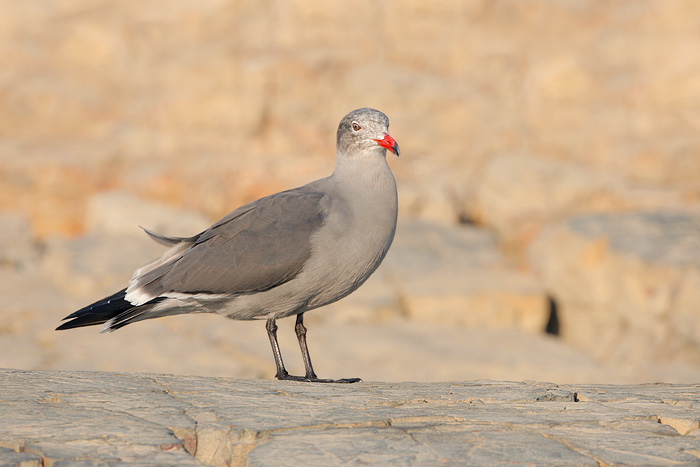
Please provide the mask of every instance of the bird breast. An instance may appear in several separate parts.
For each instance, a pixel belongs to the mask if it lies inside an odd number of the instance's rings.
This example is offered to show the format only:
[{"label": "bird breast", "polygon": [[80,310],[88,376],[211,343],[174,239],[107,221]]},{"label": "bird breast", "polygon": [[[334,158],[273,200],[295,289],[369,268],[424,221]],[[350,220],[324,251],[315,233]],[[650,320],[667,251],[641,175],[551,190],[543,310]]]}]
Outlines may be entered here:
[{"label": "bird breast", "polygon": [[395,181],[387,166],[385,171],[375,174],[367,174],[369,183],[352,185],[351,192],[331,191],[333,207],[323,226],[312,238],[312,255],[299,276],[316,277],[318,282],[313,288],[315,292],[308,302],[309,309],[325,305],[344,297],[359,287],[377,268],[385,256],[393,240],[396,227],[397,211],[397,198]]}]

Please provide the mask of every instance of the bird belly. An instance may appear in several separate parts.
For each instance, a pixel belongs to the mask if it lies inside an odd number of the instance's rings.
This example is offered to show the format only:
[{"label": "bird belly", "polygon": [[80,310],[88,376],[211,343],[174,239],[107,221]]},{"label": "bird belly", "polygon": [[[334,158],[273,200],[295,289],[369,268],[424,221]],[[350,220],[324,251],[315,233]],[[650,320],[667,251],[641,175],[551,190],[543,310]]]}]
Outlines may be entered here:
[{"label": "bird belly", "polygon": [[348,228],[344,231],[353,233],[332,237],[326,236],[325,244],[315,246],[320,250],[327,251],[326,255],[312,256],[312,260],[305,266],[300,275],[300,279],[308,281],[310,289],[314,291],[307,301],[307,310],[323,306],[336,301],[346,296],[361,286],[378,267],[386,254],[393,239],[395,224],[385,231],[369,228],[352,229]]},{"label": "bird belly", "polygon": [[326,252],[322,254],[312,254],[310,259],[297,276],[285,283],[268,290],[247,294],[239,294],[227,300],[211,304],[210,311],[223,314],[233,319],[242,320],[281,318],[297,314],[332,303],[346,296],[361,286],[377,268],[383,259],[393,239],[394,227],[385,232],[351,229],[356,235],[340,234],[336,236],[324,235],[322,241],[314,240],[314,250]]}]

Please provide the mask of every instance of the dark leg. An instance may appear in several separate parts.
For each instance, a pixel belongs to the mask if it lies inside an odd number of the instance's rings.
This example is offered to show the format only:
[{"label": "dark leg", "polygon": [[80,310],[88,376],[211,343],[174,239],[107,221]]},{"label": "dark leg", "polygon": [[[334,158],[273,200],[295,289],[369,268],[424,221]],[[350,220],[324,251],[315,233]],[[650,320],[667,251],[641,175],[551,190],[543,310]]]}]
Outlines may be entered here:
[{"label": "dark leg", "polygon": [[295,330],[297,336],[301,351],[305,367],[306,375],[306,380],[312,382],[344,383],[352,383],[362,381],[358,378],[352,378],[336,380],[318,378],[315,373],[312,366],[306,340],[306,328],[303,324],[303,312],[297,315]]},{"label": "dark leg", "polygon": [[297,315],[295,327],[295,331],[297,336],[301,351],[305,367],[306,375],[309,380],[318,379],[313,369],[311,362],[306,340],[306,332],[307,330],[303,324],[303,312]]},{"label": "dark leg", "polygon": [[283,364],[280,348],[277,339],[277,330],[278,328],[274,319],[268,319],[266,323],[266,328],[273,352],[277,369],[276,378],[280,380],[307,381],[311,381],[305,377],[289,375]]},{"label": "dark leg", "polygon": [[266,323],[266,328],[271,345],[277,370],[276,378],[280,380],[288,380],[310,382],[343,383],[352,383],[362,381],[358,378],[342,379],[338,380],[322,379],[317,378],[312,368],[308,350],[306,343],[306,329],[303,325],[303,321],[302,314],[298,314],[295,328],[301,349],[306,371],[306,377],[289,375],[283,364],[280,348],[277,339],[277,326],[274,318],[268,319]]},{"label": "dark leg", "polygon": [[277,330],[278,328],[276,324],[275,319],[268,319],[266,323],[266,328],[271,345],[275,361],[277,371],[276,378],[281,380],[286,379],[290,376],[289,375],[284,366],[282,359],[281,353],[277,339]]}]

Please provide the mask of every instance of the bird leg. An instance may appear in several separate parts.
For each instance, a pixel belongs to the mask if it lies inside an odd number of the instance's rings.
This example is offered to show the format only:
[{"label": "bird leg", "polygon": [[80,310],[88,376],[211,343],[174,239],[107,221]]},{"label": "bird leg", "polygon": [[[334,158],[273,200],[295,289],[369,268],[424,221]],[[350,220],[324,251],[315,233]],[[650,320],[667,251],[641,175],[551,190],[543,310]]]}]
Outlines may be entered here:
[{"label": "bird leg", "polygon": [[277,326],[274,318],[267,319],[266,328],[271,345],[275,361],[277,371],[276,378],[280,380],[287,380],[309,382],[340,383],[352,383],[362,381],[358,378],[353,378],[336,380],[328,379],[321,379],[317,377],[312,367],[306,341],[306,329],[303,324],[302,314],[298,314],[295,329],[299,342],[306,371],[306,376],[298,376],[290,375],[285,368],[283,363],[280,348],[277,339]]},{"label": "bird leg", "polygon": [[306,375],[306,380],[312,382],[341,383],[352,383],[362,381],[358,378],[352,378],[336,380],[328,379],[322,379],[318,378],[313,369],[306,340],[306,334],[307,330],[303,323],[303,312],[297,315],[295,330],[297,336],[301,351],[305,367]]},{"label": "bird leg", "polygon": [[276,378],[281,380],[291,378],[284,366],[279,345],[277,339],[277,331],[278,327],[276,324],[275,319],[271,318],[266,321],[266,328],[271,345],[275,361],[277,373],[276,374]]},{"label": "bird leg", "polygon": [[303,323],[303,313],[298,314],[296,319],[295,330],[301,351],[306,373],[306,378],[310,380],[318,379],[313,369],[306,341],[306,334],[307,330]]},{"label": "bird leg", "polygon": [[271,318],[266,321],[266,328],[268,335],[271,344],[276,366],[276,377],[278,380],[307,381],[312,381],[305,377],[290,375],[285,368],[283,362],[279,345],[277,339],[277,333],[278,327],[275,319]]}]

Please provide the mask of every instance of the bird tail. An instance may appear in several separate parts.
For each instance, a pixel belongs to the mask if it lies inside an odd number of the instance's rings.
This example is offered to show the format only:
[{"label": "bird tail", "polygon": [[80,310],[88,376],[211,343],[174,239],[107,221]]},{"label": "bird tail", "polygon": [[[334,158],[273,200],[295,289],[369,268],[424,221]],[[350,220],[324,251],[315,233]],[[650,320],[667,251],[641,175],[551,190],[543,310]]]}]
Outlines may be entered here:
[{"label": "bird tail", "polygon": [[135,306],[125,299],[126,289],[121,290],[112,295],[95,302],[67,316],[63,320],[70,320],[57,327],[56,330],[62,330],[102,324],[103,326],[102,332],[113,331],[130,323],[136,321],[157,316],[147,314],[161,299],[158,298],[140,306]]}]

